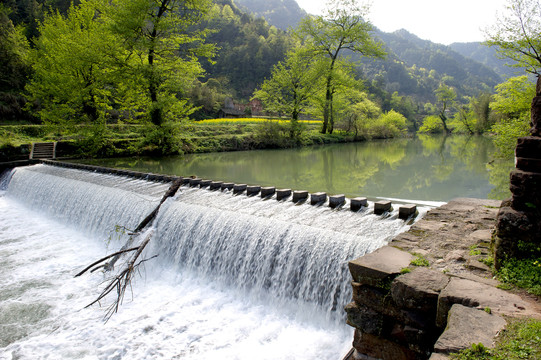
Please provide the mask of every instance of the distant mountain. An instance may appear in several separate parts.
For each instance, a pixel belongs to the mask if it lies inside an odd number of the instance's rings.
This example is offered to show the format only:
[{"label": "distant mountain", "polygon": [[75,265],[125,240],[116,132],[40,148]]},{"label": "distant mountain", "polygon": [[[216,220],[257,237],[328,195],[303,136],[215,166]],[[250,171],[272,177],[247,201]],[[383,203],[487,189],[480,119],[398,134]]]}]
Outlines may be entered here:
[{"label": "distant mountain", "polygon": [[376,30],[374,35],[385,44],[388,54],[387,59],[381,60],[361,59],[361,66],[364,75],[384,88],[389,93],[397,92],[401,95],[408,95],[420,102],[435,101],[434,91],[442,81],[456,89],[459,97],[468,96],[476,96],[481,92],[489,92],[493,91],[494,86],[502,82],[502,77],[492,69],[475,60],[468,58],[447,46],[421,39],[405,30],[401,30],[391,33],[386,33]]},{"label": "distant mountain", "polygon": [[497,53],[495,48],[486,46],[479,42],[471,42],[467,43],[454,43],[448,46],[451,48],[466,57],[473,59],[491,68],[499,74],[502,78],[506,78],[523,75],[524,71],[520,69],[507,66],[508,60],[498,58]]},{"label": "distant mountain", "polygon": [[296,27],[300,20],[307,15],[306,11],[300,8],[298,4],[295,0],[235,0],[235,4],[241,9],[243,9],[251,13],[257,17],[262,17],[271,25],[273,25],[282,30],[286,30],[290,27]]}]

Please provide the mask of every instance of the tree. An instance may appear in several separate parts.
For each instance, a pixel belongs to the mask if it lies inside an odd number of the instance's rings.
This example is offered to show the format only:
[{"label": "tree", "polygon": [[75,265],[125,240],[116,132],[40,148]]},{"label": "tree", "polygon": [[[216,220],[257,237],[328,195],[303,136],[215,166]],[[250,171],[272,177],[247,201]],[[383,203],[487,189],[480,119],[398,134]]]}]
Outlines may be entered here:
[{"label": "tree", "polygon": [[110,107],[110,98],[112,94],[108,73],[110,68],[109,59],[106,54],[119,51],[114,47],[121,42],[104,28],[103,24],[95,19],[95,5],[90,1],[83,1],[80,6],[70,6],[66,17],[57,12],[50,14],[39,27],[40,36],[35,42],[35,48],[32,54],[33,62],[33,76],[27,87],[30,99],[39,104],[38,114],[43,121],[54,124],[80,123],[86,121],[95,122],[98,118],[105,119],[106,112]]},{"label": "tree", "polygon": [[0,3],[0,119],[6,119],[19,120],[25,116],[22,110],[24,103],[24,99],[21,94],[23,90],[30,72],[30,67],[28,61],[29,45],[22,32],[22,28],[14,26],[12,22],[9,18],[10,10]]},{"label": "tree", "polygon": [[438,111],[438,115],[442,123],[443,129],[448,135],[451,132],[447,125],[447,116],[446,112],[450,110],[450,108],[454,103],[455,98],[456,100],[456,92],[450,87],[442,83],[436,91],[436,97],[438,101],[439,107]]},{"label": "tree", "polygon": [[541,11],[540,13],[541,3],[539,0],[508,0],[506,7],[507,12],[498,18],[495,25],[485,32],[487,37],[486,44],[490,46],[496,46],[499,53],[502,57],[510,59],[516,63],[512,66],[523,68],[528,72],[539,75],[539,71],[541,67]]},{"label": "tree", "polygon": [[201,29],[196,26],[202,21],[211,7],[211,0],[114,0],[103,4],[99,9],[110,32],[122,40],[125,57],[114,59],[118,61],[118,75],[127,81],[123,85],[127,108],[140,108],[145,109],[146,118],[154,125],[159,127],[168,121],[179,120],[186,117],[193,111],[187,100],[187,91],[197,77],[204,72],[198,59],[212,57],[215,47],[211,44],[206,44],[205,40],[210,31]]},{"label": "tree", "polygon": [[354,0],[331,0],[328,5],[325,15],[313,17],[307,17],[302,20],[297,31],[297,35],[306,40],[309,48],[316,55],[325,57],[329,59],[325,77],[325,105],[323,115],[323,122],[322,133],[332,133],[334,125],[333,108],[333,82],[335,74],[335,67],[340,55],[346,51],[358,53],[364,56],[382,58],[385,54],[382,44],[374,40],[369,34],[373,29],[371,24],[365,20],[369,7],[366,5],[359,7]]},{"label": "tree", "polygon": [[496,93],[494,96],[494,100],[489,107],[501,117],[500,121],[492,126],[491,131],[495,132],[494,142],[501,157],[511,157],[513,154],[517,138],[528,135],[529,124],[530,116],[531,100],[535,95],[535,86],[529,79],[527,75],[522,76],[511,78],[505,82],[496,86]]},{"label": "tree", "polygon": [[294,137],[298,135],[299,128],[298,123],[299,114],[309,106],[311,98],[317,89],[318,78],[320,74],[318,62],[315,67],[309,56],[299,47],[288,53],[287,57],[284,62],[280,62],[273,67],[271,78],[264,81],[260,89],[254,92],[253,98],[257,98],[263,101],[267,110],[279,113],[285,113],[290,115],[291,119],[291,136]]}]

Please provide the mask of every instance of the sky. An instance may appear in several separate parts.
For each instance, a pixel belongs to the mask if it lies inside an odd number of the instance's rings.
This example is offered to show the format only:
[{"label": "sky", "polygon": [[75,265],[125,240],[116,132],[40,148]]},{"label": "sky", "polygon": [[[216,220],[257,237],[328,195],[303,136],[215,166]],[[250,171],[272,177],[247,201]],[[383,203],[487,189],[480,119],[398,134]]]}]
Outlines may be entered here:
[{"label": "sky", "polygon": [[[495,23],[496,13],[504,13],[507,0],[403,0],[373,0],[368,18],[376,27],[385,32],[391,32],[401,29],[405,29],[423,39],[446,45],[456,42],[471,42],[484,40],[483,29]],[[327,0],[296,0],[299,6],[311,14],[320,14]]]}]

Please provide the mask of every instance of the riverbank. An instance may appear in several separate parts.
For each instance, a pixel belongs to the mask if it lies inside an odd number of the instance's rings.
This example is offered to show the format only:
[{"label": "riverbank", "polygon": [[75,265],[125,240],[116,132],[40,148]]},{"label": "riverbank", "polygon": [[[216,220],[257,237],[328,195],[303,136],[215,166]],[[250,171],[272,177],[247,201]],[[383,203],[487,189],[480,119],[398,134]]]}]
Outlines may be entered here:
[{"label": "riverbank", "polygon": [[122,124],[110,125],[103,131],[97,132],[92,127],[78,126],[62,130],[42,125],[10,125],[0,126],[0,162],[27,159],[30,153],[30,144],[36,142],[55,142],[59,145],[57,157],[83,158],[110,157],[120,157],[218,152],[263,149],[272,149],[291,148],[314,145],[360,141],[365,139],[346,132],[337,130],[332,134],[321,134],[319,121],[307,121],[302,124],[303,130],[300,136],[291,137],[288,122],[278,120],[244,119],[223,119],[223,121],[207,122],[186,122],[170,128],[171,140],[167,145],[155,139],[151,129],[142,125]]},{"label": "riverbank", "polygon": [[502,332],[512,318],[530,318],[541,319],[541,305],[539,299],[522,291],[502,291],[500,282],[495,280],[491,264],[491,242],[501,201],[469,199],[454,200],[429,212],[407,232],[399,235],[387,246],[373,253],[352,261],[349,265],[353,280],[353,302],[346,307],[348,314],[348,323],[355,328],[354,350],[347,359],[364,359],[363,355],[369,358],[398,359],[426,358],[433,351],[432,359],[449,359],[449,354],[470,348],[472,344],[480,344],[487,348],[493,347],[496,336]]}]

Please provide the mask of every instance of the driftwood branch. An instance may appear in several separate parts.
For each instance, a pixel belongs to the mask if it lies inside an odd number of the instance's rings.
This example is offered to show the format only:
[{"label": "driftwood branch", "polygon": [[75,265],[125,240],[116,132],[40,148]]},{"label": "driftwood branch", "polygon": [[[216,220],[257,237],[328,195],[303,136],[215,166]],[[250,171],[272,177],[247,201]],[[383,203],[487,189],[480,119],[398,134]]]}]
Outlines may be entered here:
[{"label": "driftwood branch", "polygon": [[152,222],[158,213],[161,206],[168,198],[175,195],[182,183],[182,179],[178,178],[171,185],[157,206],[137,227],[130,235],[129,239],[121,250],[106,256],[94,262],[78,273],[75,277],[80,276],[89,270],[93,272],[102,267],[110,271],[120,256],[128,253],[132,253],[125,266],[123,266],[117,274],[113,276],[97,298],[85,307],[89,307],[100,302],[111,293],[116,292],[116,297],[112,304],[109,306],[105,316],[106,322],[118,310],[123,301],[127,288],[131,286],[131,281],[135,272],[141,264],[156,257],[156,255],[146,259],[139,259],[143,251],[150,241],[152,236],[152,231],[148,233],[144,240],[137,246],[128,248],[133,242]]}]

